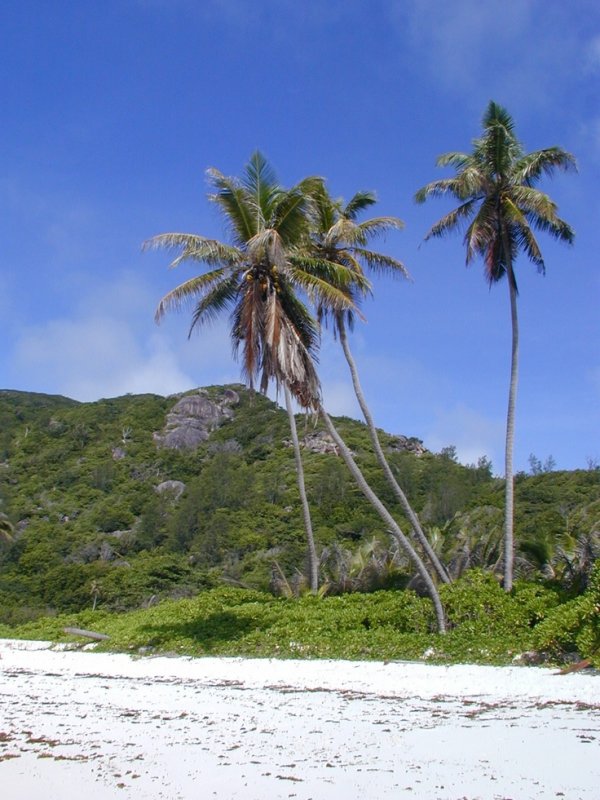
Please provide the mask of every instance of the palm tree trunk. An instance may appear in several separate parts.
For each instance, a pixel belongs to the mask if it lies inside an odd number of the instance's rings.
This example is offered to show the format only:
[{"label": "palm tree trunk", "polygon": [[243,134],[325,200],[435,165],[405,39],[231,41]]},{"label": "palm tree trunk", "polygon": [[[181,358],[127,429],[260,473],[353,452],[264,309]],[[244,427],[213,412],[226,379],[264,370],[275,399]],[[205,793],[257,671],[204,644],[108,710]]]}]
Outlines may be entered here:
[{"label": "palm tree trunk", "polygon": [[421,545],[441,582],[450,583],[450,578],[424,533],[417,516],[404,493],[395,478],[381,446],[373,419],[365,399],[359,379],[357,367],[349,346],[345,324],[340,314],[337,320],[337,324],[340,340],[350,371],[356,396],[368,428],[373,447],[378,461],[388,481],[407,517],[414,535]]},{"label": "palm tree trunk", "polygon": [[438,591],[430,575],[417,552],[402,532],[398,524],[368,484],[345,443],[339,434],[327,412],[321,407],[319,412],[343,459],[359,488],[387,526],[389,532],[412,561],[425,584],[435,609],[439,634],[446,632],[445,616]]},{"label": "palm tree trunk", "polygon": [[307,499],[304,478],[304,473],[295,417],[293,410],[291,393],[286,383],[285,392],[286,407],[290,426],[295,458],[297,481],[303,516],[304,525],[308,548],[309,577],[311,592],[316,595],[318,588],[318,562],[309,507]]},{"label": "palm tree trunk", "polygon": [[517,310],[517,290],[510,255],[507,256],[507,275],[509,287],[511,314],[512,336],[510,381],[506,430],[505,455],[505,510],[504,533],[504,588],[506,592],[511,592],[513,584],[514,550],[514,491],[513,458],[515,423],[515,413],[518,379],[518,348],[519,334]]}]

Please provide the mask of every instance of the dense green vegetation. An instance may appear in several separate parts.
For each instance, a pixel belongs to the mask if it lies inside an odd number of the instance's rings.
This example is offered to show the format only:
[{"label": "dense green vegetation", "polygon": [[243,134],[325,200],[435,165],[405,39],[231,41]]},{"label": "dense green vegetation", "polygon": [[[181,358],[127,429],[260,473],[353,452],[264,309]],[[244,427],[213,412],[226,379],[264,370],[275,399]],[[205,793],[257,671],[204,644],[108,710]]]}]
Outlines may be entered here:
[{"label": "dense green vegetation", "polygon": [[320,598],[307,594],[298,599],[276,598],[268,594],[247,589],[223,588],[206,591],[192,599],[164,602],[152,608],[119,614],[98,610],[41,619],[13,629],[0,625],[0,635],[57,640],[73,639],[63,632],[68,626],[99,629],[111,637],[99,648],[138,653],[162,652],[192,655],[217,655],[265,657],[428,660],[432,662],[521,663],[562,660],[565,653],[578,652],[600,667],[600,573],[597,569],[592,585],[583,596],[561,605],[558,592],[536,585],[518,581],[510,594],[505,593],[491,574],[475,570],[441,590],[451,629],[444,637],[435,633],[432,602],[409,591],[385,591]]},{"label": "dense green vegetation", "polygon": [[[506,660],[522,650],[538,646],[555,657],[574,650],[590,656],[597,645],[598,583],[585,594],[597,553],[600,527],[600,470],[517,475],[516,487],[517,573],[523,579],[509,596],[500,589],[503,487],[486,460],[467,468],[457,462],[452,449],[418,455],[398,448],[398,438],[379,432],[387,454],[433,544],[454,577],[464,574],[464,580],[440,588],[451,628],[444,645],[432,632],[432,611],[407,560],[401,556],[335,454],[302,450],[325,597],[306,597],[306,548],[286,414],[266,398],[235,386],[240,398],[232,416],[193,452],[159,448],[153,436],[178,398],[147,395],[79,403],[61,397],[1,391],[2,450],[0,468],[0,508],[6,534],[0,541],[0,619],[2,635],[59,636],[66,619],[110,633],[113,648],[146,646],[181,651],[383,658],[420,657],[432,647],[434,659]],[[366,426],[345,417],[335,421],[367,476],[404,526],[402,514],[373,454]],[[182,480],[186,488],[179,500],[171,493],[158,494],[155,487],[165,480]],[[298,419],[301,436],[319,433],[311,417]],[[223,387],[209,387],[208,396],[222,397]]]}]

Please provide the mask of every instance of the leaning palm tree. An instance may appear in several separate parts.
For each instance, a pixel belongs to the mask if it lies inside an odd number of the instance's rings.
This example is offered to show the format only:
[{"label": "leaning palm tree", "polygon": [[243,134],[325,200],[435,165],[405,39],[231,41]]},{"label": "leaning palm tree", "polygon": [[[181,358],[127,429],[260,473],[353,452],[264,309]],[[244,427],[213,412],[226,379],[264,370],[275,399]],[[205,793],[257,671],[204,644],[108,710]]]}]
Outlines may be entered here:
[{"label": "leaning palm tree", "polygon": [[384,523],[389,534],[395,539],[399,546],[408,556],[416,568],[418,574],[425,586],[434,606],[439,633],[445,633],[446,628],[444,611],[438,591],[421,558],[392,515],[368,483],[359,467],[356,463],[351,452],[335,427],[333,422],[323,407],[321,405],[319,412],[327,430],[335,443],[342,458],[360,490]]},{"label": "leaning palm tree", "polygon": [[[395,521],[370,488],[322,406],[320,383],[312,360],[317,344],[317,325],[297,295],[298,290],[327,299],[327,304],[333,308],[347,308],[350,302],[344,277],[350,271],[339,265],[323,261],[306,253],[309,197],[314,190],[315,179],[307,179],[290,190],[281,189],[262,155],[255,153],[251,159],[241,181],[226,177],[215,169],[209,171],[209,178],[216,191],[208,197],[217,204],[230,224],[233,242],[229,244],[197,235],[174,233],[156,236],[145,243],[145,248],[174,248],[180,252],[170,266],[175,267],[184,260],[196,260],[208,266],[208,271],[185,282],[171,291],[160,302],[155,316],[159,321],[168,310],[178,310],[191,301],[195,304],[190,331],[228,308],[232,309],[232,340],[237,353],[241,348],[243,373],[252,387],[257,381],[264,392],[272,379],[286,391],[286,404],[294,433],[292,397],[305,409],[311,409],[321,414],[355,480],[415,565],[433,600],[440,632],[445,631],[445,619],[438,592],[420,558]],[[317,564],[314,540],[309,538],[309,552],[313,564]],[[294,444],[299,463],[299,447],[296,435]],[[311,572],[311,585],[316,574],[316,567]]]},{"label": "leaning palm tree", "polygon": [[[236,352],[241,351],[242,371],[251,387],[257,384],[264,393],[271,381],[283,389],[291,428],[307,544],[311,590],[318,589],[318,561],[304,482],[302,463],[292,404],[292,395],[303,408],[317,409],[320,404],[320,386],[313,360],[318,341],[317,325],[297,295],[297,290],[317,292],[335,307],[348,305],[347,297],[331,282],[320,278],[313,262],[309,271],[297,260],[292,261],[290,255],[305,239],[308,228],[307,215],[308,197],[315,179],[307,179],[288,191],[280,187],[272,170],[262,155],[257,152],[252,155],[241,180],[229,177],[212,168],[207,173],[214,192],[208,196],[220,209],[230,228],[231,244],[194,234],[169,233],[156,236],[144,243],[144,248],[176,249],[179,253],[170,266],[189,260],[201,262],[208,270],[182,283],[162,298],[155,313],[158,322],[169,310],[178,310],[191,301],[194,305],[190,333],[204,323],[212,320],[228,307],[232,313],[232,339]],[[343,276],[337,275],[337,285],[343,285]]]},{"label": "leaning palm tree", "polygon": [[526,154],[515,133],[513,119],[506,110],[494,102],[490,102],[484,114],[482,136],[474,141],[472,153],[450,152],[437,158],[438,166],[455,168],[456,175],[429,183],[417,192],[415,198],[420,204],[430,197],[449,196],[459,201],[459,206],[440,219],[429,231],[425,238],[441,237],[466,225],[465,242],[467,265],[477,256],[483,257],[487,281],[492,285],[506,276],[509,291],[512,329],[511,363],[506,432],[505,460],[504,588],[510,592],[513,582],[514,546],[513,528],[514,504],[513,456],[516,398],[518,374],[518,346],[517,287],[514,265],[518,252],[522,250],[543,274],[546,267],[533,230],[545,231],[556,239],[571,243],[574,237],[572,228],[557,215],[557,207],[550,197],[534,187],[540,178],[555,171],[575,168],[576,162],[571,154],[556,146]]},{"label": "leaning palm tree", "polygon": [[420,522],[407,497],[397,481],[385,456],[373,418],[360,383],[357,366],[349,345],[347,329],[353,327],[355,311],[361,297],[370,292],[370,284],[365,277],[365,268],[377,274],[391,274],[409,277],[405,267],[399,260],[368,248],[370,240],[375,236],[393,229],[403,229],[403,222],[394,216],[377,217],[358,222],[359,215],[377,201],[373,192],[357,192],[347,204],[332,198],[324,184],[320,184],[313,195],[314,209],[311,236],[312,249],[320,261],[341,265],[348,268],[353,279],[346,287],[353,304],[347,308],[332,308],[327,302],[327,298],[319,297],[317,301],[317,314],[320,321],[331,320],[335,334],[339,339],[350,371],[355,393],[366,423],[375,454],[388,482],[408,519],[413,535],[420,544],[439,579],[444,582],[449,582],[449,576],[423,531]]}]

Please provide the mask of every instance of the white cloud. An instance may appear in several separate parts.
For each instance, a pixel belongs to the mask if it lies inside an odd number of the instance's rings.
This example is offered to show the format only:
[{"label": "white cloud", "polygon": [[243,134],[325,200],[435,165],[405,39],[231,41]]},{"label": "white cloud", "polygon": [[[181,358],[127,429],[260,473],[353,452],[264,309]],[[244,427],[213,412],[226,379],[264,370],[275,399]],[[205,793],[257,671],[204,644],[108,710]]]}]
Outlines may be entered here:
[{"label": "white cloud", "polygon": [[587,46],[585,64],[586,68],[591,72],[596,72],[600,70],[600,34],[591,39]]},{"label": "white cloud", "polygon": [[176,356],[166,343],[154,335],[145,347],[141,347],[127,324],[114,318],[96,316],[89,319],[69,320],[54,320],[42,326],[33,327],[24,332],[17,344],[14,360],[17,369],[22,376],[35,374],[35,386],[81,400],[93,400],[103,397],[117,396],[129,392],[152,392],[167,394],[193,387],[193,381],[178,365]]},{"label": "white cloud", "polygon": [[10,359],[11,379],[14,387],[62,394],[81,400],[90,400],[129,393],[152,392],[165,395],[202,385],[239,381],[239,370],[233,361],[225,321],[204,330],[200,336],[187,340],[187,318],[168,320],[159,328],[154,325],[152,314],[156,301],[151,288],[131,272],[123,272],[108,284],[96,279],[79,298],[70,315],[19,329]]},{"label": "white cloud", "polygon": [[346,416],[362,420],[362,416],[350,379],[346,381],[336,380],[329,380],[326,376],[323,381],[323,399],[324,405],[329,414],[335,416]]},{"label": "white cloud", "polygon": [[486,416],[462,404],[450,408],[437,410],[434,422],[424,438],[425,445],[434,452],[439,452],[442,448],[452,445],[456,447],[458,459],[463,463],[468,464],[476,463],[481,456],[486,456],[491,459],[497,472],[502,472],[502,446],[504,434],[504,423]]},{"label": "white cloud", "polygon": [[414,0],[410,2],[389,3],[388,10],[400,33],[406,35],[414,47],[416,58],[445,88],[479,105],[483,97],[513,106],[542,107],[552,103],[586,71],[586,64],[598,64],[600,47],[596,38],[591,40],[587,50],[580,45],[586,33],[582,28],[583,21],[595,8],[585,0],[565,4],[540,0],[521,0],[511,3],[500,0],[458,0],[448,3],[437,0]]}]

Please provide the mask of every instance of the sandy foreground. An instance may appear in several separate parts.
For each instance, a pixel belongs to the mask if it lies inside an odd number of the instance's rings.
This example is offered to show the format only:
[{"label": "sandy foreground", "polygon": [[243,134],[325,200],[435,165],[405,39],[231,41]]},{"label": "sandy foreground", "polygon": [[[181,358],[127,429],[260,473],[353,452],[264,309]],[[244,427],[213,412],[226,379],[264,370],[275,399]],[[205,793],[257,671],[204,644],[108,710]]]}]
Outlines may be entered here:
[{"label": "sandy foreground", "polygon": [[600,677],[582,673],[558,676],[552,670],[522,667],[437,666],[403,663],[144,657],[51,649],[49,643],[0,640],[0,797],[4,800],[139,800],[215,798],[326,800],[405,798],[435,800],[549,800],[597,800],[600,796]]}]

